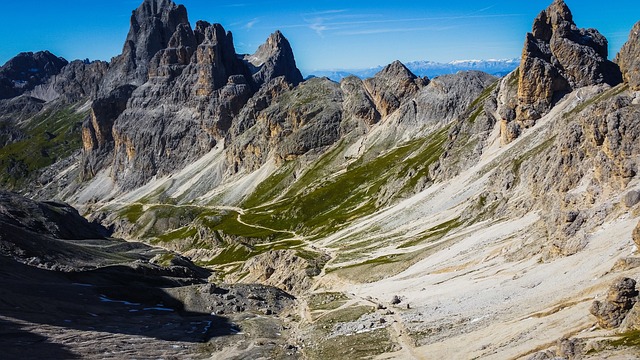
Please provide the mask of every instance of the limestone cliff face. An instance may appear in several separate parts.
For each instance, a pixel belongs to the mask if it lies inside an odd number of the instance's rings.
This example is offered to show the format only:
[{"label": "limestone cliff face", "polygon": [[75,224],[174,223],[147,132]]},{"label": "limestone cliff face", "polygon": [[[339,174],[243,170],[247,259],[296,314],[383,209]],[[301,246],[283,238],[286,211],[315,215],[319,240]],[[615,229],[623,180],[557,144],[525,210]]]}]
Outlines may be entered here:
[{"label": "limestone cliff face", "polygon": [[625,82],[629,84],[630,88],[637,91],[640,90],[640,21],[633,26],[628,41],[624,44],[615,61],[620,67]]},{"label": "limestone cliff face", "polygon": [[574,22],[571,11],[562,0],[555,0],[546,10],[542,11],[534,21],[532,32],[527,34],[519,70],[518,104],[514,113],[515,118],[507,118],[506,121],[516,120],[518,125],[525,128],[530,127],[552,107],[562,96],[575,89],[589,85],[602,84],[616,85],[621,82],[621,75],[617,66],[608,60],[607,39],[594,29],[579,29]]},{"label": "limestone cliff face", "polygon": [[[285,83],[295,85],[303,80],[296,66],[290,45],[280,32],[276,32],[250,58],[259,62],[253,63],[244,60],[236,54],[232,34],[219,25],[198,20],[194,31],[190,26],[184,8],[169,1],[146,1],[134,12],[131,29],[122,55],[113,60],[102,86],[114,87],[111,94],[102,92],[92,108],[92,117],[84,125],[83,139],[85,144],[84,171],[87,179],[100,169],[112,166],[112,177],[124,188],[132,188],[143,184],[153,176],[167,174],[204,155],[223,139],[229,136],[234,122],[249,100],[267,84],[281,77]],[[120,91],[123,80],[136,91]],[[123,73],[117,80],[113,74]]]}]

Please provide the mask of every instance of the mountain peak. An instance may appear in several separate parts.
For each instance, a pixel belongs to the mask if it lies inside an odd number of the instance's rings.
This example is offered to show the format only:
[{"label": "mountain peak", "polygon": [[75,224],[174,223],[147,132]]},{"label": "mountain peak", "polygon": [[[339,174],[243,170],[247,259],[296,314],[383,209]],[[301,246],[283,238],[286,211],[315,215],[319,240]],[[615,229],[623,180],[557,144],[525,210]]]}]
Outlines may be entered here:
[{"label": "mountain peak", "polygon": [[45,83],[48,78],[59,73],[68,63],[65,59],[57,56],[45,50],[36,53],[30,52],[24,52],[19,54],[10,60],[0,68],[0,99],[12,98],[34,88],[38,85]]},{"label": "mountain peak", "polygon": [[102,95],[106,95],[112,90],[121,85],[129,84],[137,86],[141,85],[148,80],[149,68],[149,63],[156,53],[168,47],[173,35],[181,24],[190,29],[186,8],[181,5],[176,5],[172,0],[144,0],[140,6],[132,12],[130,20],[130,29],[123,47],[122,54],[115,58],[109,72],[105,77]]},{"label": "mountain peak", "polygon": [[535,38],[544,41],[549,41],[551,38],[554,31],[558,31],[561,29],[568,31],[575,27],[575,23],[573,21],[573,16],[568,6],[561,0],[555,0],[547,9],[542,11],[536,18],[534,21],[531,34],[532,33]]},{"label": "mountain peak", "polygon": [[388,76],[394,77],[411,79],[415,79],[418,77],[410,71],[401,61],[395,60],[390,64],[385,67],[379,72],[374,76],[390,77]]},{"label": "mountain peak", "polygon": [[287,82],[297,85],[303,80],[302,75],[296,65],[295,59],[291,45],[284,35],[278,29],[267,38],[266,42],[261,45],[253,55],[245,56],[245,60],[253,67],[254,79],[257,84],[263,84],[274,78],[281,76],[285,76]]}]

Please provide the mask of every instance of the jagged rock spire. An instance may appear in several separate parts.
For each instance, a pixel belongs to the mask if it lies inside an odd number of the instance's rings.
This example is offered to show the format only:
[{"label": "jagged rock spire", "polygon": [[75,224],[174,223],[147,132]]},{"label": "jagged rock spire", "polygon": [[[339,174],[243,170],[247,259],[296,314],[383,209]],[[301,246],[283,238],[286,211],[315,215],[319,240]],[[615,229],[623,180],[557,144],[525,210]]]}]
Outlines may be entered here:
[{"label": "jagged rock spire", "polygon": [[156,53],[163,49],[167,48],[172,37],[179,25],[186,27],[191,32],[186,9],[183,5],[176,5],[172,0],[144,0],[142,4],[133,12],[130,21],[130,28],[121,54],[113,60],[109,71],[104,80],[101,95],[106,95],[112,90],[119,86],[128,84],[138,86],[147,81],[149,73],[149,63]]},{"label": "jagged rock spire", "polygon": [[269,36],[265,43],[261,45],[253,55],[246,56],[245,59],[252,68],[254,82],[259,85],[266,83],[275,78],[280,76],[284,76],[287,82],[296,85],[303,81],[302,75],[296,65],[295,58],[290,43],[279,30]]},{"label": "jagged rock spire", "polygon": [[608,40],[595,29],[579,29],[573,21],[573,15],[563,0],[555,0],[548,8],[540,13],[534,21],[531,33],[527,34],[519,70],[518,106],[516,110],[516,119],[521,126],[528,127],[533,125],[537,119],[544,115],[563,95],[575,89],[586,86],[606,83],[614,86],[622,80],[618,66],[607,60],[608,50]]}]

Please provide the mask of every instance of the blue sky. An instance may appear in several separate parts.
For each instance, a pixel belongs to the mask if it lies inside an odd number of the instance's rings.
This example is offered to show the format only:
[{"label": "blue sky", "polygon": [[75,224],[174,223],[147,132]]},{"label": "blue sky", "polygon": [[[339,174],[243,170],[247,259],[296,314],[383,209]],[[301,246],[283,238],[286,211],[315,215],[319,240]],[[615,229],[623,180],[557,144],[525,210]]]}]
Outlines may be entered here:
[{"label": "blue sky", "polygon": [[[484,0],[434,1],[425,0],[395,1],[327,1],[177,0],[186,6],[192,25],[199,19],[220,23],[228,30],[233,31],[237,52],[252,53],[276,29],[281,30],[292,44],[299,68],[306,72],[318,69],[346,69],[365,68],[388,64],[397,59],[403,61],[429,60],[444,62],[463,59],[513,58],[520,56],[525,34],[530,29],[534,17],[553,0],[513,1]],[[21,51],[49,50],[69,60],[83,58],[107,60],[120,53],[128,30],[130,13],[142,0],[114,0],[108,1],[66,0],[56,1],[20,0],[3,2],[0,20],[0,65]],[[640,20],[640,3],[636,0],[613,0],[605,7],[602,1],[580,0],[565,0],[571,9],[578,27],[595,27],[609,39],[611,58],[626,40],[633,24]]]}]

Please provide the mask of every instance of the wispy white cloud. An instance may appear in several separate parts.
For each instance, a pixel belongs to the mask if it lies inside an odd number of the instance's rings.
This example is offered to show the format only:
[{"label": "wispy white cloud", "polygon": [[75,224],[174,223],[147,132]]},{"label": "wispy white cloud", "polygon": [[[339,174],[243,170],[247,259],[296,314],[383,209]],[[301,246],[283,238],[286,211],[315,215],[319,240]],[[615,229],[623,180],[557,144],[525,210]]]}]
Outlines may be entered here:
[{"label": "wispy white cloud", "polygon": [[329,28],[325,25],[322,24],[322,22],[316,22],[308,24],[308,27],[313,30],[320,36],[322,37],[324,32],[325,30],[326,32]]},{"label": "wispy white cloud", "polygon": [[251,20],[244,25],[243,28],[247,30],[251,30],[260,20],[259,18],[255,18]]},{"label": "wispy white cloud", "polygon": [[[418,23],[441,21],[446,21],[449,25],[452,21],[461,20],[503,18],[520,16],[523,14],[481,14],[493,6],[478,10],[470,14],[450,16],[438,16],[407,18],[397,18],[393,19],[385,18],[380,14],[349,14],[340,10],[333,10],[325,16],[304,17],[304,24],[292,24],[282,25],[278,27],[282,29],[293,28],[307,28],[312,30],[322,37],[328,32],[334,31],[339,35],[358,35],[375,34],[393,32],[402,32],[422,30],[446,30],[453,27],[448,25],[438,27],[434,25],[428,27],[420,26]],[[388,26],[393,24],[401,24],[396,28]],[[388,25],[380,28],[370,28],[377,25],[381,26]]]},{"label": "wispy white cloud", "polygon": [[426,27],[418,27],[396,28],[378,28],[374,29],[354,30],[350,30],[337,32],[338,35],[367,35],[374,34],[393,33],[404,32],[427,31],[441,31],[453,29],[459,26],[445,26],[441,27],[431,26]]}]

